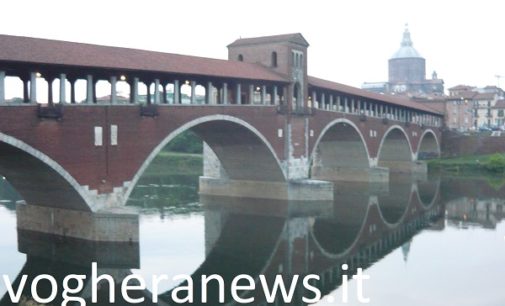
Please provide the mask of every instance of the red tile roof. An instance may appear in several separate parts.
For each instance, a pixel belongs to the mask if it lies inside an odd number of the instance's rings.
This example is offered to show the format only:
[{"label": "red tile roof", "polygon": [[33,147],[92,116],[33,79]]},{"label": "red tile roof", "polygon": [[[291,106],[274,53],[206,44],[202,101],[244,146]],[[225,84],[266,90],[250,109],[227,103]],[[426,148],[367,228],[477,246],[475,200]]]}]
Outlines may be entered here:
[{"label": "red tile roof", "polygon": [[318,78],[309,76],[309,86],[311,86],[340,92],[352,95],[385,102],[388,103],[397,105],[416,109],[435,114],[440,115],[440,112],[424,104],[418,103],[404,97],[402,97],[384,94],[380,94],[364,90],[354,87]]},{"label": "red tile roof", "polygon": [[86,67],[93,68],[102,68],[129,71],[144,71],[177,74],[185,74],[199,76],[206,76],[283,82],[287,82],[284,78],[264,67],[256,64],[183,55],[116,47],[34,38],[5,35],[0,35],[0,61],[11,62],[22,62],[42,64]]},{"label": "red tile roof", "polygon": [[229,47],[242,46],[256,44],[262,44],[282,42],[290,42],[308,47],[309,45],[301,33],[294,33],[290,34],[284,34],[280,35],[266,36],[250,38],[241,38],[236,40],[232,43],[227,46]]}]

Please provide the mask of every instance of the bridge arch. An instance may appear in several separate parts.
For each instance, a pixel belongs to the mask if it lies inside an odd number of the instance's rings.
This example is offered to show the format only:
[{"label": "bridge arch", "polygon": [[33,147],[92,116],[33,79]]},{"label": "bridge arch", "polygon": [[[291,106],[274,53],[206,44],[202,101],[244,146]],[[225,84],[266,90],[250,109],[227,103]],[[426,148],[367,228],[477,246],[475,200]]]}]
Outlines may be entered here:
[{"label": "bridge arch", "polygon": [[[13,137],[0,132],[0,171],[20,194],[25,200],[29,204],[59,208],[86,211],[96,211],[100,208],[98,201],[91,199],[87,189],[79,184],[72,175],[65,170],[62,166],[48,156],[22,141]],[[25,170],[28,166],[29,171],[20,171],[24,166]]]},{"label": "bridge arch", "polygon": [[359,128],[350,120],[343,118],[339,118],[327,124],[318,137],[311,152],[310,161],[312,168],[312,177],[331,179],[323,172],[334,173],[338,174],[338,170],[343,168],[352,169],[357,169],[370,168],[372,164],[369,151],[364,137]]},{"label": "bridge arch", "polygon": [[[284,182],[286,179],[282,166],[272,146],[266,138],[254,126],[239,118],[227,115],[218,114],[201,117],[187,122],[168,134],[151,152],[129,183],[123,202],[124,205],[139,179],[153,160],[167,144],[184,131],[191,130],[197,134],[203,141],[207,143],[217,156],[226,173],[230,179],[238,180],[263,181],[273,181]],[[255,166],[253,167],[242,167],[245,165]]]},{"label": "bridge arch", "polygon": [[418,159],[427,159],[435,157],[440,157],[441,152],[440,143],[438,138],[434,131],[430,129],[426,129],[420,137],[417,149],[416,155]]},{"label": "bridge arch", "polygon": [[397,125],[392,125],[385,133],[381,140],[378,151],[377,156],[378,165],[382,167],[388,167],[391,169],[392,166],[396,166],[400,162],[411,162],[415,159],[410,140],[406,132],[401,126]]}]

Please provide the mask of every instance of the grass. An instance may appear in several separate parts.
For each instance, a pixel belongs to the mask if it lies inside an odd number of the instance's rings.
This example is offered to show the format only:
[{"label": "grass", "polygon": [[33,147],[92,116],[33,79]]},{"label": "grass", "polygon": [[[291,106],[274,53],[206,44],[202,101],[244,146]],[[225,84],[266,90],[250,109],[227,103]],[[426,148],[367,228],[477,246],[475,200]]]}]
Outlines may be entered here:
[{"label": "grass", "polygon": [[463,173],[492,173],[496,175],[504,175],[505,167],[505,155],[498,153],[494,154],[488,155],[481,155],[465,156],[454,158],[448,158],[432,160],[428,161],[428,167],[432,170],[436,170],[444,172]]}]

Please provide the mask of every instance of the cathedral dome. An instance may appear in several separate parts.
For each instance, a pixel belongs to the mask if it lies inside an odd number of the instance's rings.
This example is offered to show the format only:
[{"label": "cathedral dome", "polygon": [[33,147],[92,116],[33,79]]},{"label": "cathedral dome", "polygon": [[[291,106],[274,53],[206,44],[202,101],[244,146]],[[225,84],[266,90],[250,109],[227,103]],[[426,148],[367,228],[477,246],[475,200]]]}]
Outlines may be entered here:
[{"label": "cathedral dome", "polygon": [[403,36],[400,49],[392,56],[392,59],[401,58],[422,58],[422,57],[418,52],[416,49],[414,49],[413,45],[408,28],[406,26]]}]

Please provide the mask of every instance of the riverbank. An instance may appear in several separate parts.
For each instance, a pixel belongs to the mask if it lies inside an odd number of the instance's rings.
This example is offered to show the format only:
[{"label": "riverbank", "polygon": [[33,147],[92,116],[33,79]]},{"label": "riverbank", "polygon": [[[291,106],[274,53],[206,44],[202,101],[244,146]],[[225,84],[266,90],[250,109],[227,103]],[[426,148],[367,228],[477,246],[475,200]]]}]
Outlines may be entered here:
[{"label": "riverbank", "polygon": [[453,158],[445,158],[428,161],[428,166],[431,171],[437,171],[454,173],[477,174],[490,174],[496,176],[505,176],[505,154],[495,153],[495,154],[485,155],[472,155]]},{"label": "riverbank", "polygon": [[143,176],[156,176],[179,175],[188,175],[201,176],[203,173],[203,154],[182,153],[165,151],[162,151],[152,162],[146,170]]}]

